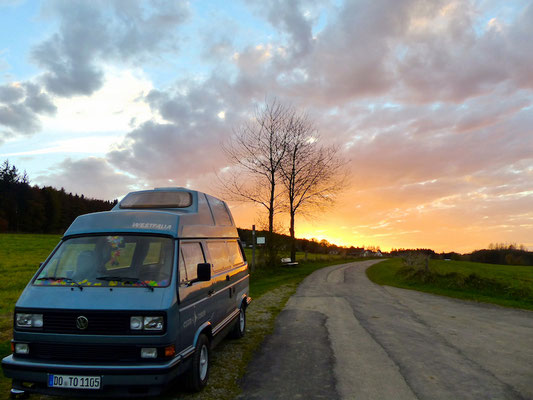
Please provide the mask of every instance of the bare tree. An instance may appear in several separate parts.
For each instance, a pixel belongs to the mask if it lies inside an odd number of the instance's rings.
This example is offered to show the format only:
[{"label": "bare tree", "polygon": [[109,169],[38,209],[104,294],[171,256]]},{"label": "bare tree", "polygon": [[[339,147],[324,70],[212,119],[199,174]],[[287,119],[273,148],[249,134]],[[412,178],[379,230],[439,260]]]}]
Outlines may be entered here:
[{"label": "bare tree", "polygon": [[290,216],[291,260],[295,260],[296,249],[295,232],[295,214],[320,209],[333,203],[336,195],[344,186],[346,175],[343,169],[345,162],[339,155],[339,149],[334,146],[323,145],[313,124],[306,114],[292,113],[288,128],[290,135],[280,169],[281,180],[288,200],[286,206]]},{"label": "bare tree", "polygon": [[282,160],[285,158],[290,133],[289,128],[294,115],[294,110],[274,99],[255,111],[253,118],[236,129],[231,139],[223,148],[228,158],[234,167],[228,177],[222,180],[222,184],[227,195],[234,200],[251,201],[264,207],[268,215],[268,228],[269,236],[266,244],[269,261],[273,263],[275,256],[273,245],[274,217],[280,206],[280,191],[278,185]]}]

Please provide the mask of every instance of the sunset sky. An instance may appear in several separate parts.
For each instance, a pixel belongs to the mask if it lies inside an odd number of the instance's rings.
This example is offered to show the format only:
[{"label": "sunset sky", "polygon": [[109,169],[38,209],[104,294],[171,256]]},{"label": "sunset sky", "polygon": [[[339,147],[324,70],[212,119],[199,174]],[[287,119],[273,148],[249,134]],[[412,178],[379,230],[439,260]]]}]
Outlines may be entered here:
[{"label": "sunset sky", "polygon": [[[377,245],[386,250],[395,247],[418,247],[465,252],[488,246],[492,242],[513,242],[533,248],[533,1],[472,0],[468,1],[411,0],[297,1],[269,0],[231,1],[44,1],[0,0],[0,162],[6,159],[28,173],[32,184],[64,187],[66,191],[103,199],[114,199],[136,189],[166,186],[184,186],[216,194],[216,174],[229,166],[220,147],[266,98],[275,98],[308,112],[325,142],[338,145],[349,162],[350,182],[332,209],[297,220],[296,236],[321,239],[343,245]],[[244,228],[261,222],[256,210],[244,204],[230,203],[238,225]]]}]

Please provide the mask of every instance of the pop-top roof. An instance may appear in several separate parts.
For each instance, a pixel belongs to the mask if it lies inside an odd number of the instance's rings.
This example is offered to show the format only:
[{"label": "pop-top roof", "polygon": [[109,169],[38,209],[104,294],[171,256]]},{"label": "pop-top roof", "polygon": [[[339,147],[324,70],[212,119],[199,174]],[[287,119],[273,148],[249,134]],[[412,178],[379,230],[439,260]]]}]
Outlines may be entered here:
[{"label": "pop-top roof", "polygon": [[152,190],[133,192],[127,195],[110,211],[83,215],[78,217],[65,232],[65,236],[105,233],[151,233],[168,235],[181,238],[206,237],[228,237],[237,238],[238,234],[230,212],[225,202],[207,194],[183,188],[163,188]]}]

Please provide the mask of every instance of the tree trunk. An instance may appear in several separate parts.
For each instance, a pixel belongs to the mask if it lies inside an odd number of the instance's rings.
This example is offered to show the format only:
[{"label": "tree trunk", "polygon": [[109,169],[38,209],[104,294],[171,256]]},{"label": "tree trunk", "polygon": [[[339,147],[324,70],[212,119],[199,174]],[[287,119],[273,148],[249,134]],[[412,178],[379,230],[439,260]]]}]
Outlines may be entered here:
[{"label": "tree trunk", "polygon": [[291,252],[290,254],[291,260],[293,263],[296,259],[296,250],[295,229],[294,230],[295,223],[295,216],[294,211],[290,211],[290,226],[289,230],[291,239]]},{"label": "tree trunk", "polygon": [[274,211],[275,189],[274,176],[272,176],[272,180],[270,197],[269,204],[269,225],[266,245],[267,257],[269,266],[274,266],[276,262],[276,251],[274,243],[274,237],[273,233],[274,227]]}]

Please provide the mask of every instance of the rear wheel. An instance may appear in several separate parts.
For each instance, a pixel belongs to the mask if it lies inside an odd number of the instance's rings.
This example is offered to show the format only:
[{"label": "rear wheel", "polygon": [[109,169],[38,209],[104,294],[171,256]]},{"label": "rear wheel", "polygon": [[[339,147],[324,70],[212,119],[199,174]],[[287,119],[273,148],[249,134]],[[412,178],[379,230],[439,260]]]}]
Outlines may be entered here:
[{"label": "rear wheel", "polygon": [[238,319],[236,324],[235,325],[231,334],[231,338],[232,337],[236,339],[242,338],[245,334],[246,323],[246,319],[245,308],[241,306]]},{"label": "rear wheel", "polygon": [[192,365],[187,375],[186,379],[187,387],[192,391],[200,391],[206,386],[209,375],[209,362],[210,356],[209,341],[206,335],[201,334],[198,339],[194,353],[192,357]]}]

